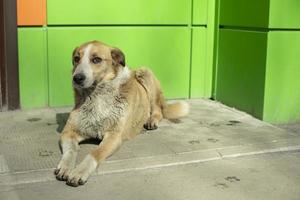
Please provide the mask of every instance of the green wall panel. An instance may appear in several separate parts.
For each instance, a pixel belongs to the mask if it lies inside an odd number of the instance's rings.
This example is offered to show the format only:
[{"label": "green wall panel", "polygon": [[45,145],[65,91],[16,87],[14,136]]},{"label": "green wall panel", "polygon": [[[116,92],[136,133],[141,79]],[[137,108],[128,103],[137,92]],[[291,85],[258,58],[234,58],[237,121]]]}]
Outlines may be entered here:
[{"label": "green wall panel", "polygon": [[48,28],[48,37],[49,77],[49,96],[50,106],[61,106],[73,104],[73,98],[71,84],[71,71],[72,67],[71,60],[71,54],[74,48],[84,42],[97,39],[109,44],[116,46],[123,50],[126,56],[127,64],[131,67],[146,66],[152,69],[161,82],[166,97],[171,98],[187,98],[189,94],[190,58],[189,54],[190,50],[190,29],[187,27],[98,27],[66,27],[62,28]]},{"label": "green wall panel", "polygon": [[210,76],[207,76],[208,69],[207,60],[206,53],[207,55],[207,39],[206,35],[208,30],[204,27],[196,27],[192,29],[192,37],[192,49],[191,82],[191,98],[210,97],[211,94],[209,93],[207,88],[211,83],[209,77]]},{"label": "green wall panel", "polygon": [[218,11],[219,5],[218,0],[214,0],[212,1],[208,1],[208,12],[207,31],[207,63],[206,65],[208,66],[206,71],[206,75],[207,83],[206,91],[207,97],[215,97],[214,92],[214,82],[215,82],[214,78],[215,78],[214,74],[216,63],[217,49],[218,39],[218,25],[219,27],[218,20],[218,16],[219,18]]},{"label": "green wall panel", "polygon": [[205,25],[207,24],[207,20],[208,16],[207,17],[208,11],[208,0],[193,0],[193,24],[196,25]]},{"label": "green wall panel", "polygon": [[103,1],[87,0],[83,1],[77,0],[47,0],[47,22],[52,25],[55,24],[186,24],[190,23],[191,17],[191,0],[168,0],[153,0],[149,1],[133,0],[113,0]]},{"label": "green wall panel", "polygon": [[270,0],[270,25],[268,25],[272,28],[300,28],[300,0]]},{"label": "green wall panel", "polygon": [[268,27],[269,7],[269,0],[220,0],[220,25],[234,26],[245,27],[253,27],[266,28]]},{"label": "green wall panel", "polygon": [[46,32],[44,28],[18,28],[19,67],[20,91],[21,108],[43,107],[47,106],[48,100],[48,93],[47,72],[46,39]]},{"label": "green wall panel", "polygon": [[264,112],[264,120],[275,123],[286,123],[300,120],[300,61],[299,57],[300,47],[300,31],[270,31],[268,38],[268,53],[267,58],[266,81],[265,91]]},{"label": "green wall panel", "polygon": [[219,37],[219,42],[218,63],[216,85],[216,99],[226,104],[247,112],[261,119],[263,114],[264,88],[266,59],[267,37],[267,33],[250,31],[232,30],[220,30]]}]

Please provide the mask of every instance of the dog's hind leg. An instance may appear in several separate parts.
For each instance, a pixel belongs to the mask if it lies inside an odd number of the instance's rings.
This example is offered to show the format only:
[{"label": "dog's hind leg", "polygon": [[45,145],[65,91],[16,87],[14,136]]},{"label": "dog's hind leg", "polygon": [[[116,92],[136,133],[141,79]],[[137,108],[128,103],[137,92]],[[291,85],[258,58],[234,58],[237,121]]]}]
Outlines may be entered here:
[{"label": "dog's hind leg", "polygon": [[155,103],[154,102],[151,106],[151,110],[150,117],[147,122],[148,123],[144,124],[144,128],[148,130],[153,130],[158,128],[158,124],[162,119],[163,118],[160,106]]},{"label": "dog's hind leg", "polygon": [[83,140],[84,139],[80,136],[73,130],[71,125],[67,122],[67,123],[64,129],[60,138],[60,146],[63,154],[61,159],[57,167],[54,172],[58,180],[67,180],[70,172],[75,166],[76,159],[78,148],[79,150],[79,142]]},{"label": "dog's hind leg", "polygon": [[150,102],[150,116],[148,120],[144,125],[144,128],[148,130],[153,130],[158,128],[158,124],[161,120],[163,118],[162,111],[162,104],[161,106],[162,100],[164,103],[164,100],[159,81],[158,81],[154,75],[151,70],[143,68],[136,71],[136,77],[139,83],[144,87],[147,92],[148,97]]},{"label": "dog's hind leg", "polygon": [[147,122],[144,126],[145,129],[149,130],[153,130],[158,128],[158,123],[162,120],[163,116],[162,111],[162,107],[164,103],[165,102],[164,97],[160,88],[158,81],[154,79],[155,84],[156,83],[154,88],[153,89],[152,95],[153,95],[151,100],[150,103],[150,117]]},{"label": "dog's hind leg", "polygon": [[103,139],[99,145],[96,149],[91,151],[85,158],[76,168],[72,170],[68,178],[67,184],[73,186],[77,187],[76,186],[84,184],[87,180],[91,173],[95,171],[98,165],[108,157],[114,153],[120,146],[122,142],[122,137],[120,133],[118,132],[109,132],[104,135]]}]

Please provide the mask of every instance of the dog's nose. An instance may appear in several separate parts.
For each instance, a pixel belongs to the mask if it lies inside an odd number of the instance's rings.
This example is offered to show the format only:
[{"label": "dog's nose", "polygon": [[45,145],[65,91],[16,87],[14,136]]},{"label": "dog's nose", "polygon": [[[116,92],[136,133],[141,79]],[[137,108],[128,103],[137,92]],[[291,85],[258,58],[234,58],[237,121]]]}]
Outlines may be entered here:
[{"label": "dog's nose", "polygon": [[73,81],[77,84],[79,85],[83,83],[83,82],[86,78],[84,74],[77,74],[73,77]]}]

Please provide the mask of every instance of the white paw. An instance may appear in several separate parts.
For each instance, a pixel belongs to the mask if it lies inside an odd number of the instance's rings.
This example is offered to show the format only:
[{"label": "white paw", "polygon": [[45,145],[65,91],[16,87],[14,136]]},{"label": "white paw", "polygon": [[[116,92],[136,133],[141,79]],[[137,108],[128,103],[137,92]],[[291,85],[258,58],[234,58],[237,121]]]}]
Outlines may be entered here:
[{"label": "white paw", "polygon": [[71,171],[68,177],[67,184],[71,186],[77,187],[78,185],[82,185],[86,183],[88,178],[91,174],[93,172],[94,172],[97,167],[97,163],[95,159],[92,156],[88,155],[76,168]]},{"label": "white paw", "polygon": [[72,152],[68,152],[70,153],[64,154],[62,158],[54,172],[54,175],[55,173],[57,179],[63,181],[67,180],[70,172],[75,166],[76,158],[76,153]]}]

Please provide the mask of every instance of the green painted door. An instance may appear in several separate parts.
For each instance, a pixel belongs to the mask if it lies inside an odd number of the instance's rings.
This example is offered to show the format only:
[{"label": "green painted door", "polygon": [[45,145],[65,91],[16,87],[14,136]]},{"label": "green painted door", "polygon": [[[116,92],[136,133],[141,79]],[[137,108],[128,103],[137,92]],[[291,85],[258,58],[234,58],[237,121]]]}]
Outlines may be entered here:
[{"label": "green painted door", "polygon": [[120,48],[125,54],[128,66],[133,67],[146,66],[152,69],[160,81],[166,97],[171,98],[188,98],[189,94],[190,60],[190,29],[187,27],[65,27],[63,28],[48,28],[48,48],[49,70],[49,100],[50,106],[63,106],[73,104],[71,81],[71,71],[72,67],[71,60],[71,54],[74,48],[84,42],[97,39],[109,44]]}]

